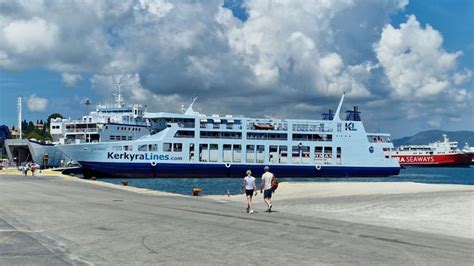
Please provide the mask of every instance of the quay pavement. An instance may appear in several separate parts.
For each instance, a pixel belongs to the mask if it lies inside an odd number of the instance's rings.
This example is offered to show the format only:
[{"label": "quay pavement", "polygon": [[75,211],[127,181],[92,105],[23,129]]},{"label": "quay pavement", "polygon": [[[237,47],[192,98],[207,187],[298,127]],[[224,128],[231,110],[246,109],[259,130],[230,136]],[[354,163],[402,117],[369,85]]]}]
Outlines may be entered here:
[{"label": "quay pavement", "polygon": [[212,200],[202,197],[189,197],[140,193],[102,185],[97,182],[50,176],[31,177],[0,175],[0,265],[86,265],[90,264],[113,265],[146,264],[276,264],[280,265],[311,264],[387,264],[398,265],[417,264],[470,265],[474,263],[473,251],[474,243],[473,239],[368,224],[332,218],[324,218],[286,212],[275,207],[275,212],[269,214],[262,211],[253,215],[246,214],[241,203]]}]

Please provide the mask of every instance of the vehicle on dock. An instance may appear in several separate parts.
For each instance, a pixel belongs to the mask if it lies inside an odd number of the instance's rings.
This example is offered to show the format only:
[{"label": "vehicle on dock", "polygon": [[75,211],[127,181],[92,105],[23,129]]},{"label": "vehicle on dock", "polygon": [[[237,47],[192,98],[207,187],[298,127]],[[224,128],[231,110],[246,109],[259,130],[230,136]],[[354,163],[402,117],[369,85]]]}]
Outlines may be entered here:
[{"label": "vehicle on dock", "polygon": [[397,175],[400,169],[399,162],[384,152],[393,148],[389,134],[366,133],[357,107],[347,112],[344,120],[340,118],[344,96],[343,94],[335,114],[331,112],[323,114],[323,120],[308,120],[257,118],[227,115],[204,115],[193,110],[194,100],[184,113],[147,113],[146,117],[151,123],[155,131],[150,135],[131,141],[99,143],[84,143],[58,146],[64,153],[73,158],[82,166],[85,177],[228,177],[242,176],[248,168],[256,174],[263,172],[263,166],[267,164],[278,177],[319,177],[386,176]]}]

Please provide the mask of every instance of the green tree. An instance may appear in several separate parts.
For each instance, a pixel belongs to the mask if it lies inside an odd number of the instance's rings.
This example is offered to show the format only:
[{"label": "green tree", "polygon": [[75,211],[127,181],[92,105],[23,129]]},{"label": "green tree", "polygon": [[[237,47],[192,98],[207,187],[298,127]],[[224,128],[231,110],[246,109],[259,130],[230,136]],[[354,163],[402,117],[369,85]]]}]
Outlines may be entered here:
[{"label": "green tree", "polygon": [[59,113],[52,113],[54,114],[49,115],[47,119],[47,123],[48,127],[49,127],[51,120],[51,119],[58,118],[65,118]]},{"label": "green tree", "polygon": [[33,131],[26,134],[26,136],[27,139],[32,139],[32,138],[37,140],[40,141],[44,140],[44,137],[42,135],[35,131]]},{"label": "green tree", "polygon": [[27,130],[26,132],[27,134],[34,131],[35,129],[34,123],[31,121],[29,121],[27,126]]}]

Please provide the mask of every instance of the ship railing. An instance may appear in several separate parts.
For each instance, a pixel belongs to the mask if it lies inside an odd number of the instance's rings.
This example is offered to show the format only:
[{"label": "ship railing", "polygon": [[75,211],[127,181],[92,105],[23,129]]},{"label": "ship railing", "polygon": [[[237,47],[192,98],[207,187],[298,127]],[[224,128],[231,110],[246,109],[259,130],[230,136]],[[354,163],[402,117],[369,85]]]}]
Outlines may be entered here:
[{"label": "ship railing", "polygon": [[98,132],[97,128],[93,128],[85,129],[86,128],[82,129],[82,128],[80,129],[66,129],[65,132],[68,133],[85,133]]},{"label": "ship railing", "polygon": [[[200,126],[201,129],[210,129],[229,130],[240,130],[242,129],[242,125],[238,124],[207,124],[201,123]],[[193,126],[194,128],[194,125]]]},{"label": "ship railing", "polygon": [[181,123],[178,123],[178,126],[181,128],[193,128],[195,127],[195,123],[193,122],[185,122]]}]

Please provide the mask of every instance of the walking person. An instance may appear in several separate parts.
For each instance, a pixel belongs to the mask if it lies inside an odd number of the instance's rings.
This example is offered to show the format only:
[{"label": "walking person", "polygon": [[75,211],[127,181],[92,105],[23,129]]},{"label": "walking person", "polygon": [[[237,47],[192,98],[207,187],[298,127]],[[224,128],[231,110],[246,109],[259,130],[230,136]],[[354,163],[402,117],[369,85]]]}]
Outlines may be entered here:
[{"label": "walking person", "polygon": [[265,166],[264,169],[264,174],[262,175],[261,182],[260,192],[263,193],[263,198],[267,205],[267,210],[265,211],[271,213],[272,205],[272,199],[271,201],[273,190],[272,185],[272,181],[274,177],[273,173],[270,172],[270,170],[269,166]]},{"label": "walking person", "polygon": [[28,174],[28,170],[29,172],[30,168],[29,164],[26,164],[25,167],[25,176],[29,175]]},{"label": "walking person", "polygon": [[246,172],[246,177],[244,177],[243,184],[241,188],[241,193],[245,187],[245,191],[247,200],[247,213],[253,214],[254,213],[252,201],[255,192],[255,197],[257,193],[256,190],[255,177],[252,176],[252,172],[248,169]]},{"label": "walking person", "polygon": [[37,168],[36,164],[32,164],[31,167],[32,176],[35,176],[35,173]]}]

